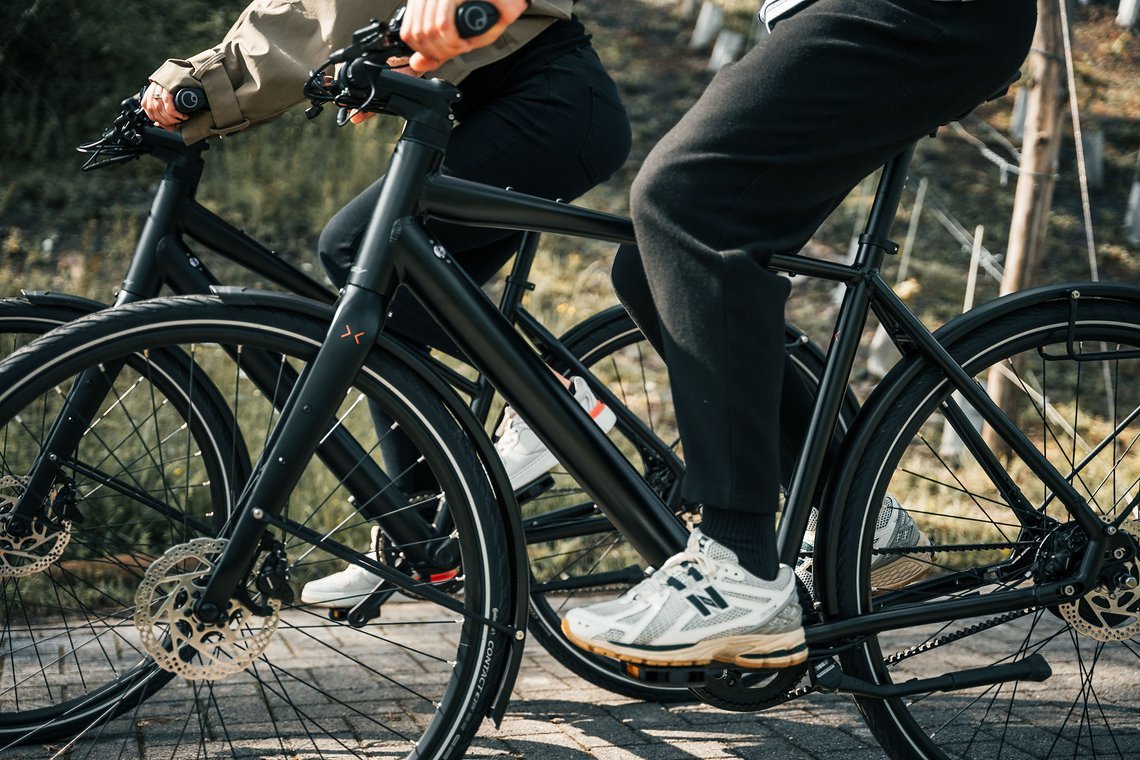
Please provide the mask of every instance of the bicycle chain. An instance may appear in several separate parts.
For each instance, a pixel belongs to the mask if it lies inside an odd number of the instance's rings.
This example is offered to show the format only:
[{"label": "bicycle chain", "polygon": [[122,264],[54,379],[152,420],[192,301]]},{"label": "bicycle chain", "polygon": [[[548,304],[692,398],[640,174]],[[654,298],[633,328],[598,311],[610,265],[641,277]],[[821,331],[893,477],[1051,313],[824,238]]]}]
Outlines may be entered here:
[{"label": "bicycle chain", "polygon": [[[1023,616],[1033,611],[1033,607],[1002,614],[951,633],[942,635],[935,639],[907,649],[884,658],[884,664],[892,665],[909,658],[955,642]],[[921,547],[875,550],[875,554],[897,554],[951,552],[982,551],[1005,549],[1013,550],[1035,546],[1037,542],[1007,542],[1003,544],[981,544],[935,545]]]},{"label": "bicycle chain", "polygon": [[912,647],[884,658],[884,664],[892,665],[916,655],[924,653],[1008,622],[1033,612],[1036,608],[1026,608],[1006,613],[942,636],[914,647]]}]

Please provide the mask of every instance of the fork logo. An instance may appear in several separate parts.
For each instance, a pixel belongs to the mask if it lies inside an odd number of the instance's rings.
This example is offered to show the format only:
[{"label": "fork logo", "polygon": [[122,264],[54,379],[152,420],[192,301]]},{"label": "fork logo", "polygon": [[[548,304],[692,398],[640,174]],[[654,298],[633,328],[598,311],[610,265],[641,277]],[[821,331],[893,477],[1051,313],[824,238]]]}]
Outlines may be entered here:
[{"label": "fork logo", "polygon": [[352,337],[355,341],[358,346],[360,343],[360,337],[364,335],[364,332],[358,332],[354,333],[350,327],[346,323],[346,332],[340,335],[341,338],[347,338]]},{"label": "fork logo", "polygon": [[706,587],[701,591],[695,591],[689,594],[686,598],[697,610],[702,616],[707,617],[713,614],[713,609],[718,610],[725,610],[730,606],[724,598],[711,585]]}]

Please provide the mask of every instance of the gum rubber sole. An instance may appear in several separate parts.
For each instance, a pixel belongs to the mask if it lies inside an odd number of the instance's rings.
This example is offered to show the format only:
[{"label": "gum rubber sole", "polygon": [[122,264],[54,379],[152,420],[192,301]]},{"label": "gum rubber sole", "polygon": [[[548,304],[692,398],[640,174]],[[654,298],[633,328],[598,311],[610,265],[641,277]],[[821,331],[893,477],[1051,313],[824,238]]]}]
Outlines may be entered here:
[{"label": "gum rubber sole", "polygon": [[[778,669],[800,664],[807,660],[808,650],[802,628],[782,634],[755,636],[738,636],[699,642],[692,646],[666,653],[650,653],[619,645],[591,641],[574,634],[565,619],[562,623],[562,632],[572,643],[585,650],[627,663],[657,667],[688,667],[707,666],[715,662],[735,665],[750,669]],[[769,651],[753,651],[762,648]]]},{"label": "gum rubber sole", "polygon": [[[873,592],[878,592],[898,589],[918,581],[930,574],[935,568],[934,561],[937,555],[933,553],[924,553],[921,559],[900,554],[894,561],[871,570],[870,579]],[[927,547],[931,545],[930,539],[920,531],[915,547]]]}]

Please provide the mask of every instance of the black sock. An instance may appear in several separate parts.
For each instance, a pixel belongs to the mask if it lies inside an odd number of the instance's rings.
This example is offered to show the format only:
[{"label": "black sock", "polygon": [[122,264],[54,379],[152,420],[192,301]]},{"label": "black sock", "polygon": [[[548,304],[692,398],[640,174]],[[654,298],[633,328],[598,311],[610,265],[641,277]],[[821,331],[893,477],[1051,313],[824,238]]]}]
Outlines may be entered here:
[{"label": "black sock", "polygon": [[703,508],[700,528],[702,533],[735,552],[741,565],[751,573],[765,580],[775,580],[779,567],[775,528],[775,514],[743,512],[707,506]]}]

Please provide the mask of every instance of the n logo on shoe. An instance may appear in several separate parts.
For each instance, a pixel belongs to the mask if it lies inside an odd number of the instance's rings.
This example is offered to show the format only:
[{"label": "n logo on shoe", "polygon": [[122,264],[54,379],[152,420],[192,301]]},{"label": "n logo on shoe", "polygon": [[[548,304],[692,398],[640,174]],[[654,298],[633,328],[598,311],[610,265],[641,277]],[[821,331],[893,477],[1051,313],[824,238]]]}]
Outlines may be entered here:
[{"label": "n logo on shoe", "polygon": [[720,610],[725,610],[730,606],[717,591],[711,586],[707,586],[701,591],[693,592],[686,597],[691,604],[695,607],[702,616],[707,617],[713,614],[713,609]]}]

